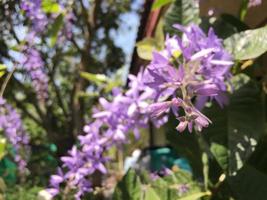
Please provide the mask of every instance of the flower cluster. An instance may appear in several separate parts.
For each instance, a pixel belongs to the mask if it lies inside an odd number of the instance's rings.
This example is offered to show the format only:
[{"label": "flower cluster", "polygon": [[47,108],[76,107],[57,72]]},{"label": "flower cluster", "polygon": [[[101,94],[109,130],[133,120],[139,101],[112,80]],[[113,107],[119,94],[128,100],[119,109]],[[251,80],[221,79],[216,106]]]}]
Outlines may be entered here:
[{"label": "flower cluster", "polygon": [[[21,8],[24,12],[26,17],[30,20],[31,24],[28,34],[26,38],[28,44],[24,48],[24,57],[20,62],[29,74],[31,79],[33,83],[33,86],[37,95],[39,100],[45,100],[48,96],[48,77],[46,73],[45,74],[45,69],[44,64],[39,52],[34,47],[34,43],[37,37],[41,36],[41,35],[47,27],[48,25],[53,23],[59,13],[57,14],[53,14],[49,17],[43,12],[42,7],[42,0],[22,0],[20,4]],[[64,18],[65,22],[63,27],[59,34],[59,39],[58,41],[62,43],[63,38],[69,38],[73,35],[71,31],[72,25],[73,15],[71,11],[67,11]],[[63,8],[64,4],[61,2],[61,10],[65,10]]]},{"label": "flower cluster", "polygon": [[[64,174],[62,170],[59,170],[57,175],[51,176],[50,184],[52,188],[47,190],[54,196],[60,193],[62,183],[66,184],[65,189],[68,188],[77,191],[75,196],[78,200],[85,193],[92,190],[92,184],[89,177],[97,170],[104,174],[107,172],[107,171],[104,165],[110,158],[104,156],[104,152],[114,146],[119,148],[124,144],[128,142],[127,135],[128,133],[133,132],[136,138],[139,138],[139,128],[147,126],[149,119],[149,115],[146,110],[148,106],[148,102],[154,100],[155,92],[143,84],[143,70],[137,76],[131,75],[129,77],[129,87],[131,88],[124,93],[119,89],[113,89],[113,94],[114,98],[111,102],[101,97],[99,101],[101,108],[95,108],[93,116],[94,121],[84,127],[84,131],[85,135],[78,136],[81,146],[79,150],[74,146],[67,157],[62,157],[63,167],[67,172]],[[161,119],[152,121],[157,127],[163,123],[165,119]]]},{"label": "flower cluster", "polygon": [[24,129],[22,124],[21,117],[11,105],[7,104],[5,100],[1,98],[0,99],[0,130],[3,131],[9,141],[12,145],[14,149],[15,153],[15,160],[18,164],[19,170],[21,174],[24,174],[26,168],[27,160],[27,159],[29,155],[29,138]]},{"label": "flower cluster", "polygon": [[32,31],[34,35],[37,34],[39,33],[37,32],[42,32],[45,28],[48,23],[48,21],[47,16],[43,13],[41,8],[42,0],[22,0],[20,4],[21,8],[25,13],[26,17],[28,17],[31,23],[32,23],[32,27],[31,31]]},{"label": "flower cluster", "polygon": [[39,34],[43,32],[46,27],[48,23],[48,19],[46,15],[42,11],[41,6],[42,0],[22,0],[20,4],[21,8],[25,13],[26,17],[30,20],[31,26],[29,32],[27,36],[27,45],[24,46],[23,56],[21,60],[20,59],[20,64],[24,67],[32,80],[32,84],[39,100],[45,100],[48,95],[48,77],[44,69],[44,64],[39,52],[33,47],[35,39]]},{"label": "flower cluster", "polygon": [[104,155],[105,151],[114,146],[120,148],[122,144],[128,143],[127,134],[133,132],[136,138],[140,136],[138,130],[146,126],[150,120],[157,128],[168,121],[168,111],[172,110],[174,114],[180,122],[176,129],[181,132],[185,130],[187,126],[190,132],[195,128],[199,131],[208,126],[211,121],[204,115],[200,111],[207,101],[216,100],[221,106],[228,102],[225,93],[227,89],[225,82],[231,77],[230,68],[232,64],[231,57],[223,48],[221,42],[211,29],[206,37],[204,33],[200,28],[194,25],[187,28],[176,25],[184,34],[182,39],[176,36],[171,37],[167,37],[164,50],[154,53],[153,59],[146,69],[139,72],[137,76],[129,75],[129,88],[125,93],[118,89],[113,89],[113,100],[109,101],[103,98],[99,99],[100,108],[95,108],[93,115],[94,121],[84,127],[85,135],[78,136],[80,143],[80,148],[74,147],[69,151],[68,156],[62,157],[63,167],[58,170],[58,174],[51,176],[50,183],[49,193],[54,196],[64,191],[72,191],[76,192],[75,198],[78,200],[87,192],[91,191],[93,187],[91,178],[90,176],[97,170],[104,174],[107,172],[104,164],[110,159]]},{"label": "flower cluster", "polygon": [[37,96],[39,100],[43,100],[47,98],[48,96],[47,90],[48,86],[48,78],[44,70],[44,63],[39,52],[36,49],[32,48],[26,48],[24,52],[24,56],[20,61],[21,64],[25,69],[31,78],[32,82],[32,84],[37,94]]},{"label": "flower cluster", "polygon": [[180,132],[184,131],[187,126],[191,133],[194,127],[200,132],[203,127],[207,127],[211,121],[204,115],[200,111],[204,106],[207,101],[215,99],[221,106],[227,103],[227,99],[226,95],[227,87],[226,82],[231,76],[230,68],[232,65],[231,57],[223,48],[221,40],[215,35],[213,30],[210,29],[207,36],[198,26],[193,25],[186,28],[176,24],[175,27],[184,33],[182,39],[177,36],[167,37],[165,44],[165,49],[159,52],[154,53],[152,61],[146,69],[147,73],[146,80],[146,84],[155,90],[157,98],[155,103],[149,106],[149,111],[152,117],[157,117],[172,110],[174,114],[180,122],[176,129]]}]

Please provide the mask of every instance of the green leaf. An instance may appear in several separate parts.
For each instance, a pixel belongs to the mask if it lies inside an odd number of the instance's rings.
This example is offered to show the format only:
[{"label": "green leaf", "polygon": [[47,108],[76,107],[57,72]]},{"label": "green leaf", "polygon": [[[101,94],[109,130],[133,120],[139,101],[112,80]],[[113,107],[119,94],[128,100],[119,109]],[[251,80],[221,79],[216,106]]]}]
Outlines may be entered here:
[{"label": "green leaf", "polygon": [[193,23],[197,24],[200,22],[199,17],[199,9],[198,4],[194,1],[196,0],[175,0],[168,10],[165,17],[164,28],[165,31],[172,34],[176,33],[180,33],[179,32],[177,29],[173,28],[173,24],[177,24],[185,25],[185,26],[191,23]]},{"label": "green leaf", "polygon": [[160,178],[154,181],[151,181],[151,185],[154,190],[157,193],[161,200],[167,200],[169,196],[173,196],[170,193],[169,185],[170,185],[167,181],[167,180],[162,179],[164,178]]},{"label": "green leaf", "polygon": [[6,70],[7,68],[7,66],[3,64],[0,64],[0,71]]},{"label": "green leaf", "polygon": [[0,79],[6,72],[7,66],[3,64],[0,64]]},{"label": "green leaf", "polygon": [[140,200],[141,198],[142,192],[140,178],[138,177],[133,169],[130,169],[120,182],[117,185],[114,192],[113,196],[113,200],[136,200]]},{"label": "green leaf", "polygon": [[157,40],[153,38],[144,38],[144,39],[136,44],[137,48],[137,52],[139,57],[145,60],[150,60],[152,59],[152,55],[153,51],[157,51],[161,49],[161,46]]},{"label": "green leaf", "polygon": [[[4,182],[3,178],[0,177],[0,190],[1,192],[0,193],[4,193],[5,192],[7,187],[6,186],[5,182]],[[0,198],[1,200],[1,195]]]},{"label": "green leaf", "polygon": [[[182,170],[179,169],[171,174],[158,179],[149,183],[156,193],[160,200],[166,200],[175,199],[179,196],[180,197],[185,197],[190,195],[193,194],[201,192],[200,184],[194,181],[191,174],[189,172]],[[188,186],[188,190],[182,193],[179,193],[179,188],[184,186]]]},{"label": "green leaf", "polygon": [[236,17],[230,14],[227,14],[225,13],[221,15],[222,20],[232,25],[236,28],[238,32],[244,31],[249,29],[249,26],[245,24],[245,23],[241,21]]},{"label": "green leaf", "polygon": [[254,59],[260,56],[267,51],[267,26],[260,28],[257,29],[244,31],[233,35],[224,40],[224,44],[226,49],[234,56],[234,59],[239,60],[243,60]]},{"label": "green leaf", "polygon": [[0,71],[0,79],[5,73],[5,71]]},{"label": "green leaf", "polygon": [[213,154],[215,157],[217,161],[224,171],[226,171],[228,166],[228,156],[229,156],[227,148],[223,145],[216,143],[211,143],[211,145],[210,149]]},{"label": "green leaf", "polygon": [[82,72],[80,73],[81,77],[82,77],[89,81],[90,81],[98,85],[102,85],[102,84],[107,82],[108,80],[108,78],[103,74],[95,74],[87,72]]},{"label": "green leaf", "polygon": [[180,200],[196,200],[202,197],[209,196],[211,195],[211,192],[207,191],[209,192],[200,192],[192,194],[189,195],[181,198],[178,199]]},{"label": "green leaf", "polygon": [[65,15],[61,14],[60,15],[59,14],[50,28],[48,32],[48,34],[50,38],[50,46],[53,47],[56,43],[58,36],[58,34],[61,29],[63,25],[64,16]]},{"label": "green leaf", "polygon": [[122,86],[122,82],[121,79],[119,79],[111,80],[113,79],[109,80],[107,84],[105,85],[104,89],[105,93],[107,93],[111,92],[113,88],[120,87]]},{"label": "green leaf", "polygon": [[254,199],[261,200],[265,200],[267,195],[267,187],[266,189],[267,183],[267,174],[257,170],[257,169],[251,166],[246,164],[242,169],[238,171],[238,173],[234,176],[228,178],[227,180],[230,186],[231,186],[231,190],[234,195],[236,199],[249,200]]},{"label": "green leaf", "polygon": [[61,9],[59,4],[52,0],[42,0],[42,6],[41,6],[43,11],[46,13],[57,13],[61,12]]},{"label": "green leaf", "polygon": [[143,199],[148,200],[161,200],[161,199],[154,190],[155,189],[153,189],[150,187],[149,186],[145,192],[145,198]]},{"label": "green leaf", "polygon": [[3,158],[6,153],[6,139],[4,138],[0,138],[0,160]]},{"label": "green leaf", "polygon": [[163,6],[164,6],[172,2],[174,0],[155,0],[152,6],[152,10],[158,9]]},{"label": "green leaf", "polygon": [[232,175],[244,165],[244,163],[254,151],[258,140],[263,135],[265,127],[264,104],[260,87],[255,82],[251,80],[245,74],[243,74],[233,77],[232,84],[235,89],[234,93],[230,97],[230,103],[226,108],[222,109],[215,105],[204,110],[204,112],[213,122],[208,128],[204,130],[202,135],[207,139],[211,147],[211,151],[223,170],[228,174]]}]

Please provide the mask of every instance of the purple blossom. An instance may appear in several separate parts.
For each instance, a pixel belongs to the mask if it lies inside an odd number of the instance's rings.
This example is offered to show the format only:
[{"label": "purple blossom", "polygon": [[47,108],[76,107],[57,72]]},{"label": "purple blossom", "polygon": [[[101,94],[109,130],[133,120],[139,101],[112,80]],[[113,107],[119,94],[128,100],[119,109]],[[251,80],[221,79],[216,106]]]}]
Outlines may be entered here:
[{"label": "purple blossom", "polygon": [[179,196],[181,196],[188,192],[190,188],[191,187],[186,184],[182,184],[178,186],[178,192]]},{"label": "purple blossom", "polygon": [[[128,133],[134,133],[137,139],[139,135],[138,129],[146,127],[149,121],[152,121],[155,126],[159,127],[167,121],[169,112],[172,111],[180,123],[176,128],[179,132],[183,132],[187,128],[191,133],[195,127],[195,130],[200,131],[211,123],[209,119],[199,111],[209,101],[215,99],[221,106],[228,102],[225,94],[227,91],[226,83],[231,76],[230,69],[232,62],[231,57],[223,48],[221,40],[217,38],[212,29],[206,34],[198,27],[194,25],[187,28],[175,26],[184,33],[182,38],[175,36],[166,38],[165,49],[160,52],[154,52],[152,61],[145,70],[141,70],[137,76],[129,75],[129,89],[124,92],[118,89],[113,89],[113,97],[111,101],[104,98],[99,98],[99,107],[93,109],[93,121],[84,127],[84,134],[78,137],[80,144],[78,149],[75,145],[68,153],[68,155],[61,158],[63,163],[62,168],[57,175],[51,176],[50,187],[49,192],[53,195],[60,194],[62,190],[70,189],[75,192],[75,198],[78,200],[86,193],[93,190],[91,176],[96,170],[104,174],[108,172],[104,165],[111,159],[105,156],[104,152],[114,146],[119,148],[124,144],[128,143]],[[180,190],[186,191],[185,187]],[[154,178],[158,178],[155,174]]]},{"label": "purple blossom", "polygon": [[[24,11],[25,15],[29,20],[31,22],[31,26],[29,27],[28,34],[26,37],[27,43],[24,47],[24,53],[23,51],[24,57],[19,63],[24,66],[27,72],[31,78],[33,86],[37,94],[39,100],[45,100],[48,96],[48,77],[46,73],[45,74],[45,69],[44,64],[39,52],[35,49],[35,42],[36,38],[40,37],[47,27],[54,22],[56,18],[60,13],[50,15],[49,17],[43,12],[42,7],[42,0],[21,0],[20,5],[21,9]],[[74,16],[70,9],[65,13],[63,27],[59,33],[58,44],[64,44],[63,41],[66,37],[69,39],[72,35],[72,23]],[[64,5],[61,1],[61,10],[64,11]]]},{"label": "purple blossom", "polygon": [[46,16],[43,12],[41,8],[41,5],[42,1],[40,0],[22,0],[20,4],[21,8],[25,13],[26,17],[28,17],[32,23],[32,31],[36,34],[38,34],[38,32],[42,32],[44,30],[48,23],[48,20]]},{"label": "purple blossom", "polygon": [[252,7],[261,5],[262,4],[262,0],[249,0],[248,7]]},{"label": "purple blossom", "polygon": [[[174,27],[183,32],[182,39],[176,36],[170,37],[168,35],[165,43],[165,49],[159,52],[154,52],[152,61],[146,70],[145,84],[156,91],[156,102],[148,107],[152,117],[157,117],[163,114],[172,111],[180,122],[176,129],[180,132],[184,131],[187,126],[191,133],[194,127],[200,132],[203,127],[207,127],[211,121],[198,111],[204,107],[206,102],[214,99],[221,107],[228,102],[226,97],[227,87],[226,83],[231,76],[230,68],[233,63],[230,55],[223,49],[222,42],[215,34],[211,28],[207,35],[197,26],[193,25],[186,28],[176,24]],[[181,109],[186,115],[179,118],[178,114]],[[179,100],[179,103],[175,103],[169,98]]]},{"label": "purple blossom", "polygon": [[23,59],[20,60],[20,63],[28,73],[32,81],[32,84],[36,93],[37,93],[38,99],[43,100],[45,100],[48,96],[48,77],[45,72],[43,60],[42,59],[39,52],[36,49],[32,48],[28,48],[24,50],[24,55]]},{"label": "purple blossom", "polygon": [[[25,12],[25,16],[30,20],[31,24],[31,25],[27,39],[29,43],[33,44],[34,40],[30,40],[35,37],[39,36],[42,34],[49,24],[53,24],[53,23],[58,16],[64,12],[58,12],[60,13],[53,14],[48,17],[44,11],[43,13],[42,6],[42,0],[21,0],[20,6],[23,11]],[[74,15],[71,11],[69,6],[68,9],[64,9],[64,7],[67,7],[64,2],[60,1],[59,4],[61,8],[61,11],[67,10],[64,14],[64,20],[63,27],[60,31],[59,35],[58,44],[62,43],[65,38],[69,39],[72,35],[72,23],[74,19]]]},{"label": "purple blossom", "polygon": [[173,171],[168,168],[164,167],[163,169],[156,171],[155,171],[151,173],[150,174],[150,178],[153,180],[151,181],[155,181],[161,177],[169,176],[169,175],[173,174]]},{"label": "purple blossom", "polygon": [[[80,135],[78,138],[81,145],[79,149],[74,146],[67,156],[62,157],[64,175],[51,176],[50,184],[51,188],[47,189],[52,195],[56,195],[60,193],[60,189],[65,184],[65,188],[68,187],[73,189],[76,193],[75,198],[79,199],[87,192],[92,191],[92,185],[90,177],[96,170],[103,174],[107,173],[107,169],[105,167],[105,163],[110,159],[104,155],[104,152],[114,146],[119,148],[124,144],[128,142],[128,134],[132,132],[138,139],[139,135],[138,129],[147,126],[149,118],[149,114],[147,111],[148,103],[153,101],[155,92],[143,83],[143,70],[137,76],[129,75],[129,89],[124,94],[119,90],[114,90],[114,97],[112,101],[108,101],[103,98],[99,99],[100,108],[94,109],[94,122],[84,126],[84,135]],[[153,120],[156,125],[158,120]],[[60,178],[63,177],[64,181]]]},{"label": "purple blossom", "polygon": [[12,145],[14,149],[15,153],[14,159],[17,164],[18,162],[18,166],[21,176],[25,173],[28,157],[30,152],[29,143],[29,138],[28,134],[24,130],[21,118],[18,112],[2,98],[0,98],[0,130],[2,130],[9,141]]}]

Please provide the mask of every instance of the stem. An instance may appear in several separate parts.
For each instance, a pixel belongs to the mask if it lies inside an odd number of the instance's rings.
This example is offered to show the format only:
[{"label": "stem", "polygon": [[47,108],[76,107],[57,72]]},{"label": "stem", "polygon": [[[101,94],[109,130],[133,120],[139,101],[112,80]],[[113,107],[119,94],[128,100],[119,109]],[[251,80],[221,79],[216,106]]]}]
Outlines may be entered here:
[{"label": "stem", "polygon": [[208,157],[207,153],[203,152],[202,155],[203,170],[204,184],[205,191],[208,191],[209,173],[209,166]]},{"label": "stem", "polygon": [[202,152],[202,156],[203,170],[204,186],[205,191],[208,191],[209,177],[209,156],[211,156],[211,154],[210,150],[209,145],[198,131],[195,130],[199,145]]},{"label": "stem", "polygon": [[14,66],[7,76],[4,82],[1,87],[0,93],[0,97],[2,98],[5,90],[9,81],[11,78],[13,74],[16,69],[16,65],[14,65]]},{"label": "stem", "polygon": [[242,21],[244,21],[245,17],[247,13],[249,0],[243,0],[241,3],[240,9],[239,12],[239,19]]}]

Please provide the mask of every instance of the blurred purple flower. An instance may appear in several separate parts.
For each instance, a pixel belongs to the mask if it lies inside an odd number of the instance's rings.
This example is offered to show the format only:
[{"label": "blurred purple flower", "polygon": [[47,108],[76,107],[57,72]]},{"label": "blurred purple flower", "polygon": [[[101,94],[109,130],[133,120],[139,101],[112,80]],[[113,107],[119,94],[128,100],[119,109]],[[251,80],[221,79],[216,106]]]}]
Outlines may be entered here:
[{"label": "blurred purple flower", "polygon": [[249,0],[248,7],[253,7],[258,6],[262,4],[262,0]]},{"label": "blurred purple flower", "polygon": [[182,184],[178,186],[178,192],[179,196],[181,196],[188,192],[190,188],[187,184]]},{"label": "blurred purple flower", "polygon": [[20,61],[20,63],[28,73],[32,81],[32,84],[39,100],[45,100],[48,96],[48,77],[45,72],[44,65],[43,61],[40,54],[36,49],[32,48],[26,48],[24,52],[24,56]]},{"label": "blurred purple flower", "polygon": [[10,143],[11,143],[14,149],[15,153],[14,159],[17,164],[18,162],[18,167],[21,174],[22,175],[25,173],[27,162],[30,152],[29,141],[29,137],[25,130],[24,130],[21,118],[18,112],[2,98],[0,98],[0,130],[2,130]]}]

